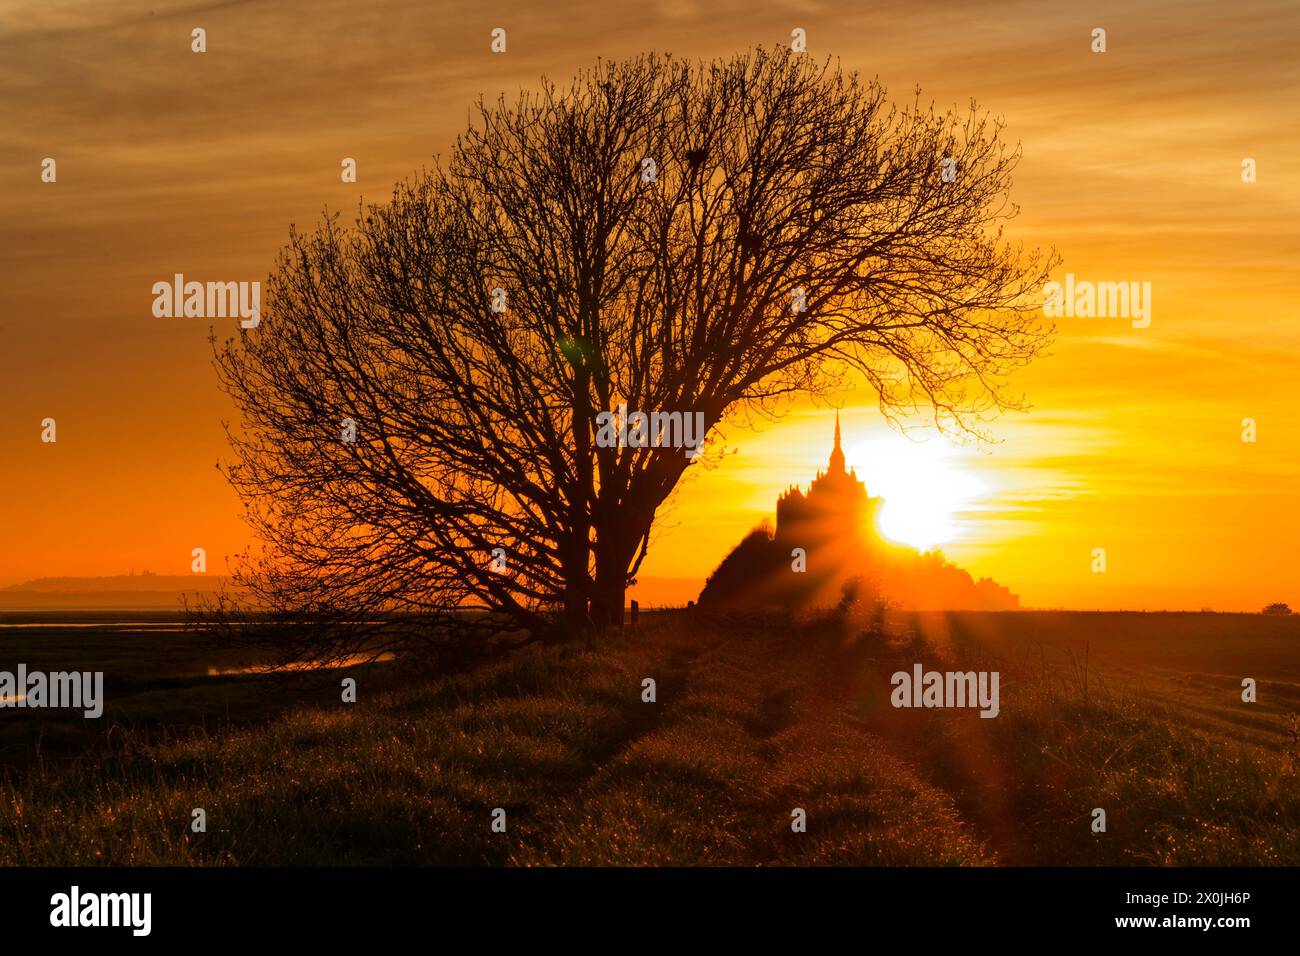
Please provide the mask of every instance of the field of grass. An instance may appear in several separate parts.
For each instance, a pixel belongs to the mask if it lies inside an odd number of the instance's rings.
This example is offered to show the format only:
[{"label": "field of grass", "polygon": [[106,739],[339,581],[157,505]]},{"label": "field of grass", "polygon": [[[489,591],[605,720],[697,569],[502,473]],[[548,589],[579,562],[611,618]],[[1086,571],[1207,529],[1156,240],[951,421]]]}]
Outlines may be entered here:
[{"label": "field of grass", "polygon": [[[0,667],[104,669],[107,687],[105,717],[96,722],[50,711],[0,710],[0,865],[711,864],[761,865],[1300,864],[1300,786],[1291,717],[1300,683],[1300,620],[1238,615],[1140,615],[1015,612],[894,617],[882,627],[832,616],[802,621],[665,613],[597,642],[531,647],[461,673],[423,675],[397,662],[357,670],[358,702],[341,702],[338,673],[259,675],[231,673],[239,663],[175,630],[16,629],[0,634]],[[889,676],[918,662],[933,670],[998,669],[1002,674],[1001,713],[891,708]],[[1240,702],[1240,678],[1259,680],[1259,703]],[[207,832],[190,832],[192,809],[206,810]],[[1107,832],[1090,830],[1096,807],[1107,810]],[[794,809],[807,811],[807,832],[790,829]],[[643,678],[656,680],[656,702],[642,702]],[[491,830],[493,809],[506,810],[506,832]]]}]

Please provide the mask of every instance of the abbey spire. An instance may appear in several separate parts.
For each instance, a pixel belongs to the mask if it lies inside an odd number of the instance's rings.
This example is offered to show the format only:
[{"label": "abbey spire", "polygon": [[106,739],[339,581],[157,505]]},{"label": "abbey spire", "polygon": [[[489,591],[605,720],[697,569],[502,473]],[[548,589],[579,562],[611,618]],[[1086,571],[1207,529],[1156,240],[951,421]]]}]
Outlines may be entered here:
[{"label": "abbey spire", "polygon": [[829,461],[828,474],[844,474],[846,470],[845,465],[845,457],[841,447],[841,437],[839,413],[837,409],[834,436],[834,446]]}]

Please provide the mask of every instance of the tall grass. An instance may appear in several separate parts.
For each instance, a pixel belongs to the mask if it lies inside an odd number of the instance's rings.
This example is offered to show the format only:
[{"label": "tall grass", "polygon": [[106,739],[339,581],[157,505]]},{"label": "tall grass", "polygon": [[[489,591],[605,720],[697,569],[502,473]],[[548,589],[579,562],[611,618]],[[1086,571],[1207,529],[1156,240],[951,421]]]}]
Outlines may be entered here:
[{"label": "tall grass", "polygon": [[[0,785],[0,865],[713,864],[977,865],[1001,863],[1098,864],[1255,864],[1300,862],[1295,755],[1235,744],[1186,729],[1157,707],[1113,692],[1097,676],[1008,667],[971,644],[948,648],[913,631],[858,630],[840,620],[719,619],[666,615],[597,644],[531,647],[465,674],[412,680],[395,664],[384,681],[362,680],[357,704],[308,704],[260,724],[163,735],[118,729],[77,759],[10,770]],[[896,711],[888,705],[888,674],[915,661],[1005,667],[1000,717],[985,721],[972,712]],[[1091,811],[1106,809],[1107,832],[1092,833]],[[657,681],[657,702],[641,701],[645,677]],[[191,832],[193,809],[206,810],[207,831]],[[506,810],[506,833],[490,828],[494,808]],[[807,833],[790,828],[796,807],[807,814]]]}]

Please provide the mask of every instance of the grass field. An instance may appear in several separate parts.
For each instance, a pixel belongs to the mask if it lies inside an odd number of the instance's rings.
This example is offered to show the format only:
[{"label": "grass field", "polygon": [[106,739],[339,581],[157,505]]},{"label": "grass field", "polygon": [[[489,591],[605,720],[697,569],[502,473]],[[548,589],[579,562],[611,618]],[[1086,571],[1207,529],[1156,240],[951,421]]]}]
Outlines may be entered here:
[{"label": "grass field", "polygon": [[[889,865],[1300,864],[1300,788],[1292,714],[1300,697],[1300,620],[1240,615],[1011,612],[894,617],[882,628],[833,616],[799,622],[665,612],[600,642],[531,647],[458,674],[428,675],[396,662],[357,670],[358,702],[340,702],[340,673],[236,674],[241,662],[154,618],[127,627],[105,623],[0,630],[0,669],[104,669],[108,704],[97,722],[55,711],[0,710],[0,864],[588,864]],[[919,662],[932,669],[999,669],[1001,714],[891,708],[889,675]],[[1259,702],[1241,703],[1242,677],[1258,680]],[[1106,809],[1107,831],[1092,833],[1092,809]],[[193,809],[206,810],[207,832],[189,829]],[[642,702],[642,680],[655,679],[657,701]],[[506,810],[506,832],[490,828],[494,807]],[[791,831],[794,809],[807,812],[807,832]]]}]

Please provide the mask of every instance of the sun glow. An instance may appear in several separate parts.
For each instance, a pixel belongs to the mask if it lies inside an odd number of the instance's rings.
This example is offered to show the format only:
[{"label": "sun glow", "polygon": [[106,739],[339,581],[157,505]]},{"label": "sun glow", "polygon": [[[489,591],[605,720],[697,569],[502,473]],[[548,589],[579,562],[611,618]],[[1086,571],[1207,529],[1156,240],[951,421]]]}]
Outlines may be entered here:
[{"label": "sun glow", "polygon": [[988,488],[958,460],[958,449],[942,438],[919,442],[891,433],[850,445],[846,450],[846,461],[866,484],[869,494],[886,499],[878,517],[879,530],[889,539],[923,550],[949,543],[961,537],[960,515]]}]

